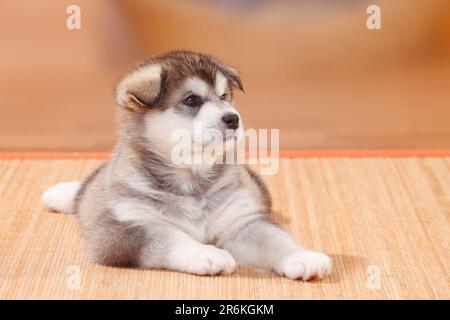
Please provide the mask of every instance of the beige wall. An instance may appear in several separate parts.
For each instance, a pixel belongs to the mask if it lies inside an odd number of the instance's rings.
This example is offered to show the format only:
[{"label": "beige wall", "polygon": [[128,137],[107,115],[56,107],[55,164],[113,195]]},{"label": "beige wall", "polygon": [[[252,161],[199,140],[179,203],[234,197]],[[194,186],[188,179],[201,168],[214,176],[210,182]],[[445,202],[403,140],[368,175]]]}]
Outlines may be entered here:
[{"label": "beige wall", "polygon": [[365,28],[365,9],[368,4],[363,1],[348,1],[348,5],[296,5],[291,1],[266,1],[262,6],[240,10],[201,1],[77,1],[82,11],[82,30],[70,31],[65,28],[66,8],[72,1],[20,1],[0,3],[0,150],[107,150],[114,144],[113,89],[116,80],[137,59],[179,48],[200,50],[217,56],[241,71],[247,93],[237,96],[236,103],[242,112],[247,127],[281,128],[281,147],[291,149],[312,148],[450,148],[450,66],[450,5],[448,1],[414,1],[394,0],[381,2],[383,30],[370,31]]}]

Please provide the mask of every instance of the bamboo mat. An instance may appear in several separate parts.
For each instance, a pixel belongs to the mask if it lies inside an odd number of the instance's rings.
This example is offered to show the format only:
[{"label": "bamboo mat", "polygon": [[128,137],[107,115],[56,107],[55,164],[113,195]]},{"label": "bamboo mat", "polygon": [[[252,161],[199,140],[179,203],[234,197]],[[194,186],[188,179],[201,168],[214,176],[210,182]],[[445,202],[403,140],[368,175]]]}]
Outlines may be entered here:
[{"label": "bamboo mat", "polygon": [[136,270],[105,267],[85,262],[84,243],[75,217],[50,212],[38,201],[44,189],[60,181],[77,180],[87,175],[101,160],[84,159],[72,160],[0,160],[0,299],[11,299],[226,299],[349,299],[450,298],[449,272],[450,206],[450,158],[446,157],[420,158],[302,158],[281,160],[279,173],[275,176],[264,177],[274,197],[274,218],[283,225],[304,245],[332,255],[334,270],[331,278],[307,283],[285,279],[277,275],[240,267],[235,274],[228,276],[204,277],[159,270]]}]

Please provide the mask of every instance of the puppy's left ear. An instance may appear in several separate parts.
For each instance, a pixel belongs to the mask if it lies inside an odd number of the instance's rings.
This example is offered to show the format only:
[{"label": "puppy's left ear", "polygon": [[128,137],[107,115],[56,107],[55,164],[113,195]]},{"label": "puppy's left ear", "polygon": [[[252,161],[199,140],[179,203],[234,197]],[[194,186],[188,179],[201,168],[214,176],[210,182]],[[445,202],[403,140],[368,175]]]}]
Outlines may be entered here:
[{"label": "puppy's left ear", "polygon": [[244,89],[241,80],[240,76],[237,70],[232,67],[226,65],[220,64],[219,63],[219,68],[222,73],[227,79],[232,86],[244,92]]},{"label": "puppy's left ear", "polygon": [[116,90],[116,102],[121,106],[133,111],[137,111],[144,108],[150,108],[155,107],[160,100],[162,95],[162,90],[164,75],[161,65],[156,63],[151,63],[139,67],[125,76],[119,83]]}]

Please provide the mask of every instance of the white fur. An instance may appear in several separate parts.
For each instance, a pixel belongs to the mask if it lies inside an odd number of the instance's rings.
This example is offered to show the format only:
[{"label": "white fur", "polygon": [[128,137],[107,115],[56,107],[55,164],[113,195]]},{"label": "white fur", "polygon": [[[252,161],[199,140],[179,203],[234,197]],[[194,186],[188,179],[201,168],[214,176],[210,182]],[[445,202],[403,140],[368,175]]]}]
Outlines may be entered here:
[{"label": "white fur", "polygon": [[66,213],[73,213],[74,207],[74,200],[77,193],[81,185],[81,181],[75,181],[69,182],[59,183],[51,187],[45,191],[41,198],[42,202],[46,204],[50,208],[59,212]]},{"label": "white fur", "polygon": [[[196,77],[185,80],[184,88],[194,94],[210,99],[204,103],[196,116],[191,118],[177,112],[172,108],[153,114],[149,114],[146,120],[145,133],[146,139],[152,143],[152,150],[157,150],[160,156],[168,160],[172,160],[172,152],[175,147],[180,147],[180,141],[174,138],[180,130],[188,137],[182,141],[186,148],[195,151],[194,148],[198,148],[199,152],[208,152],[205,148],[219,144],[230,150],[233,146],[233,141],[229,139],[225,145],[224,138],[239,140],[243,135],[243,125],[241,120],[238,129],[234,131],[230,130],[224,133],[222,125],[222,118],[224,114],[231,112],[239,114],[235,108],[229,103],[224,101],[220,101],[216,95],[213,100],[210,94],[215,95],[210,89],[207,83]],[[190,168],[198,170],[203,170],[194,160]]]},{"label": "white fur", "polygon": [[160,156],[166,157],[170,154],[171,150],[176,143],[172,138],[172,135],[175,130],[183,129],[191,131],[192,121],[184,116],[175,113],[172,107],[163,111],[150,115],[145,119],[146,123],[146,130],[145,135],[148,141],[150,141],[153,147],[153,150],[157,151]]},{"label": "white fur", "polygon": [[127,222],[132,222],[136,224],[148,223],[150,221],[155,220],[155,217],[161,216],[161,212],[157,210],[153,207],[146,204],[141,201],[130,199],[130,200],[115,202],[111,209],[113,215],[118,221]]},{"label": "white fur", "polygon": [[167,257],[168,263],[171,269],[201,275],[229,274],[235,271],[236,265],[234,258],[226,251],[211,245],[202,244],[192,239],[188,236],[181,232],[176,234],[172,240],[174,244],[172,249]]},{"label": "white fur", "polygon": [[232,231],[242,226],[255,219],[255,212],[259,212],[262,208],[260,204],[255,200],[247,189],[243,188],[238,188],[223,204],[215,212],[210,214],[207,238],[211,239],[219,235],[223,238],[226,231]]},{"label": "white fur", "polygon": [[201,79],[197,77],[194,77],[187,79],[185,85],[184,85],[187,91],[191,91],[193,94],[198,95],[204,97],[208,95],[209,89],[210,91],[209,86],[206,82]]},{"label": "white fur", "polygon": [[[119,221],[128,222],[138,225],[145,226],[152,223],[159,223],[163,222],[175,226],[194,239],[201,242],[205,242],[206,238],[205,225],[193,223],[193,221],[199,220],[204,213],[200,201],[187,197],[183,198],[183,207],[177,210],[184,212],[183,217],[189,217],[186,219],[182,219],[178,216],[172,216],[165,211],[165,207],[159,210],[140,201],[131,199],[117,202],[112,206],[111,211],[116,219]],[[177,202],[176,196],[165,193],[160,193],[160,196],[168,198],[173,197],[173,203]]]},{"label": "white fur", "polygon": [[313,252],[308,250],[298,250],[293,253],[283,258],[275,268],[275,271],[291,279],[301,279],[305,281],[315,277],[320,279],[327,276],[331,273],[332,267],[331,259],[327,256],[325,254]]},{"label": "white fur", "polygon": [[204,103],[197,115],[195,120],[193,134],[193,138],[194,142],[204,145],[210,144],[216,141],[221,141],[224,137],[222,132],[217,128],[221,123],[221,119],[224,113],[224,109],[219,106],[215,103],[209,101]]},{"label": "white fur", "polygon": [[226,91],[228,85],[228,81],[225,77],[221,72],[217,72],[216,74],[215,85],[216,83],[215,88],[216,94],[219,96],[223,95]]}]

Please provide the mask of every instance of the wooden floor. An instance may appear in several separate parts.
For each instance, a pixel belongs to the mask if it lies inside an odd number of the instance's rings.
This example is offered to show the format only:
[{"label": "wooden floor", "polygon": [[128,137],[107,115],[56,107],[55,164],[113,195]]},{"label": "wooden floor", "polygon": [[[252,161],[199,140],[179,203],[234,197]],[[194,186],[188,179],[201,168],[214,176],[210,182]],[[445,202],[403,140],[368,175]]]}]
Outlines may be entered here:
[{"label": "wooden floor", "polygon": [[38,201],[42,191],[56,182],[81,179],[102,161],[85,159],[71,160],[0,160],[0,299],[111,299],[115,298],[136,299],[349,299],[450,298],[449,255],[450,226],[450,157],[414,158],[340,158],[311,158],[281,159],[279,174],[265,178],[274,197],[274,218],[288,229],[304,245],[331,255],[334,263],[334,272],[329,279],[305,283],[286,279],[274,274],[258,272],[241,266],[235,274],[228,276],[202,277],[167,271],[116,269],[85,262],[84,243],[74,216],[51,213]]}]

